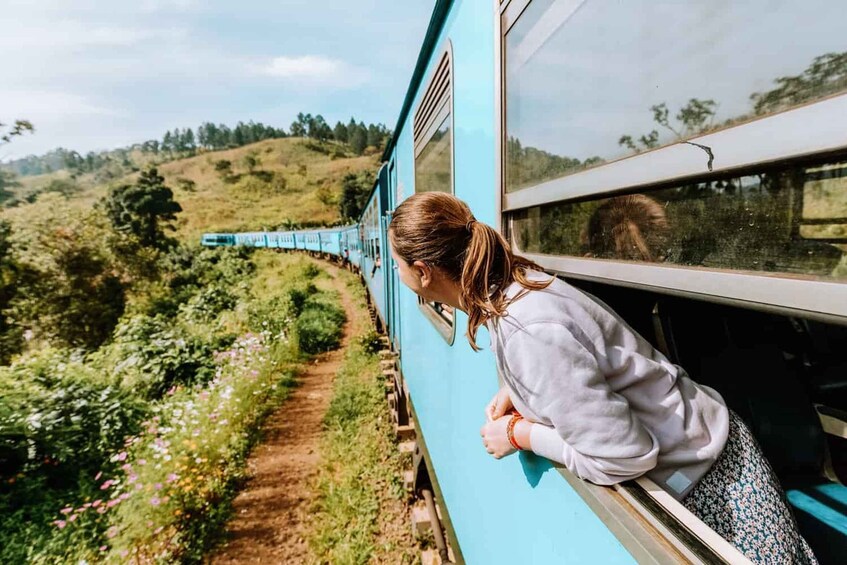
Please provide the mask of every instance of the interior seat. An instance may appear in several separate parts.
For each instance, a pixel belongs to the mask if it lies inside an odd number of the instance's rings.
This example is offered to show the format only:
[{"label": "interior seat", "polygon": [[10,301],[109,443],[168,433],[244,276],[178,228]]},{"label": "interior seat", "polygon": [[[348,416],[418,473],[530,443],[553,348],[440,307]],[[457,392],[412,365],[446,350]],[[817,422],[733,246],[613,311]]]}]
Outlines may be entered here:
[{"label": "interior seat", "polygon": [[686,369],[695,381],[715,388],[735,412],[747,423],[782,483],[801,530],[822,564],[842,563],[847,555],[847,487],[824,479],[823,467],[826,455],[826,444],[823,429],[805,385],[802,362],[793,363],[780,347],[782,327],[788,319],[715,305],[675,299],[661,299],[654,311],[656,333],[663,336],[669,358]]}]

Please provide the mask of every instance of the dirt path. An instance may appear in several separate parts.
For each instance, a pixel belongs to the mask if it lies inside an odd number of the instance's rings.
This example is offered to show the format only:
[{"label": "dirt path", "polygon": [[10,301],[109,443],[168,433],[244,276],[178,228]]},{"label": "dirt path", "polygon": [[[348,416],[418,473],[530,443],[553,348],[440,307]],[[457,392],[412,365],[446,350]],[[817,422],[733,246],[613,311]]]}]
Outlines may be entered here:
[{"label": "dirt path", "polygon": [[262,443],[255,448],[247,462],[250,479],[245,489],[233,500],[234,516],[228,525],[227,545],[211,556],[208,562],[216,565],[254,563],[272,564],[305,563],[310,553],[304,535],[309,517],[308,512],[315,495],[309,487],[316,472],[320,457],[321,422],[331,399],[334,376],[339,369],[351,337],[362,331],[366,322],[363,313],[355,307],[338,268],[321,264],[332,278],[319,281],[339,292],[348,320],[344,327],[341,346],[337,350],[318,356],[300,377],[298,386],[278,410],[268,418],[263,428],[264,436]]}]

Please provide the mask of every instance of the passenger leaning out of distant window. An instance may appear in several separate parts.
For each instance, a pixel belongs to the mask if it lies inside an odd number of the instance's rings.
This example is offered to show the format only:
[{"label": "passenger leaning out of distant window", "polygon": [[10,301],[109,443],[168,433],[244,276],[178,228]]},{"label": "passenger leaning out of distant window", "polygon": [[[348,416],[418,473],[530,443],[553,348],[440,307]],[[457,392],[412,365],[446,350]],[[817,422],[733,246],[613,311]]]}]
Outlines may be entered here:
[{"label": "passenger leaning out of distant window", "polygon": [[389,229],[389,240],[401,281],[425,300],[443,303],[464,311],[468,317],[467,339],[475,350],[477,329],[485,323],[504,385],[485,409],[487,421],[480,431],[485,449],[498,460],[522,448],[560,463],[581,478],[600,485],[611,485],[646,474],[755,563],[817,563],[813,553],[799,533],[778,482],[748,429],[715,391],[692,381],[681,367],[672,364],[601,301],[557,278],[544,274],[537,265],[512,253],[507,242],[492,227],[476,221],[466,203],[448,194],[432,192],[413,195],[395,210]]}]

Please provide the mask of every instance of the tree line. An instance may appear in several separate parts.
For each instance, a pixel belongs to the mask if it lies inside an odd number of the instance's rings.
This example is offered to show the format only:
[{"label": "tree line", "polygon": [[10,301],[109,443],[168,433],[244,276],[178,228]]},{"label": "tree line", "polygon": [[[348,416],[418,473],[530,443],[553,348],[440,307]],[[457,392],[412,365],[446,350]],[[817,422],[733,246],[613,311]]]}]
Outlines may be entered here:
[{"label": "tree line", "polygon": [[126,147],[105,151],[81,153],[63,148],[58,148],[39,156],[32,155],[1,165],[5,172],[23,176],[44,174],[63,169],[70,170],[72,174],[101,173],[108,177],[99,180],[109,180],[130,171],[138,171],[142,167],[132,159],[134,151],[153,158],[158,163],[194,155],[200,152],[237,148],[264,140],[288,137],[304,137],[321,141],[334,141],[349,146],[354,154],[363,155],[367,150],[378,151],[384,148],[391,134],[384,124],[367,124],[352,117],[346,124],[340,121],[331,127],[322,115],[300,112],[287,130],[258,122],[238,122],[234,127],[205,121],[195,129],[188,127],[165,131],[160,139],[152,139]]}]

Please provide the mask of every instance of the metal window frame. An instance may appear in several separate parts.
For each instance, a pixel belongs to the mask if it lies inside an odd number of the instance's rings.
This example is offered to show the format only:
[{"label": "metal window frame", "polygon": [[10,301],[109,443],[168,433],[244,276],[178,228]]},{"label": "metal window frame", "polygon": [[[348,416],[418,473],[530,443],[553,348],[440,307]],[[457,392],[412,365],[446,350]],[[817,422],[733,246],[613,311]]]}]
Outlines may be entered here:
[{"label": "metal window frame", "polygon": [[[643,563],[750,563],[737,550],[646,477],[613,487],[602,487],[583,481],[560,465],[555,465],[560,473],[636,560]],[[559,194],[546,194],[534,201],[515,202],[514,193],[506,194],[504,173],[506,121],[505,36],[532,0],[493,0],[495,23],[495,150],[498,214],[499,227],[516,250],[508,212],[514,210],[563,200]],[[658,268],[671,268],[627,264],[615,261],[580,259],[534,255],[526,255],[544,267],[556,272],[571,275],[592,267],[602,273],[591,272],[590,278],[601,278],[621,285],[620,268],[641,268],[643,277],[655,284],[662,275],[650,275]],[[693,278],[703,273],[679,268]],[[607,193],[608,186],[596,187],[596,193]],[[644,281],[632,281],[633,286],[645,287]],[[702,168],[702,158],[698,163]]]},{"label": "metal window frame", "polygon": [[847,94],[837,94],[790,109],[693,138],[696,143],[714,148],[713,171],[706,169],[707,157],[701,149],[683,141],[620,159],[510,193],[506,192],[504,171],[506,122],[505,36],[532,0],[510,0],[499,5],[498,65],[497,122],[497,167],[502,231],[515,249],[549,270],[565,276],[645,289],[685,297],[810,318],[847,326],[847,284],[810,278],[801,279],[783,274],[770,275],[693,267],[635,264],[630,262],[528,253],[520,249],[515,240],[509,213],[540,205],[661,187],[668,184],[740,173],[747,169],[836,154],[847,149],[843,133],[847,127]]},{"label": "metal window frame", "polygon": [[[417,159],[444,121],[449,118],[450,166],[450,194],[455,194],[455,142],[454,81],[453,48],[450,38],[444,40],[443,46],[435,50],[438,55],[436,64],[423,84],[426,86],[413,116],[412,126],[413,146],[413,175],[416,180],[417,170]],[[456,315],[455,311],[452,324],[439,315],[433,306],[419,298],[418,307],[424,315],[432,324],[450,347],[454,344],[456,332]],[[418,188],[415,183],[415,194]]]}]

